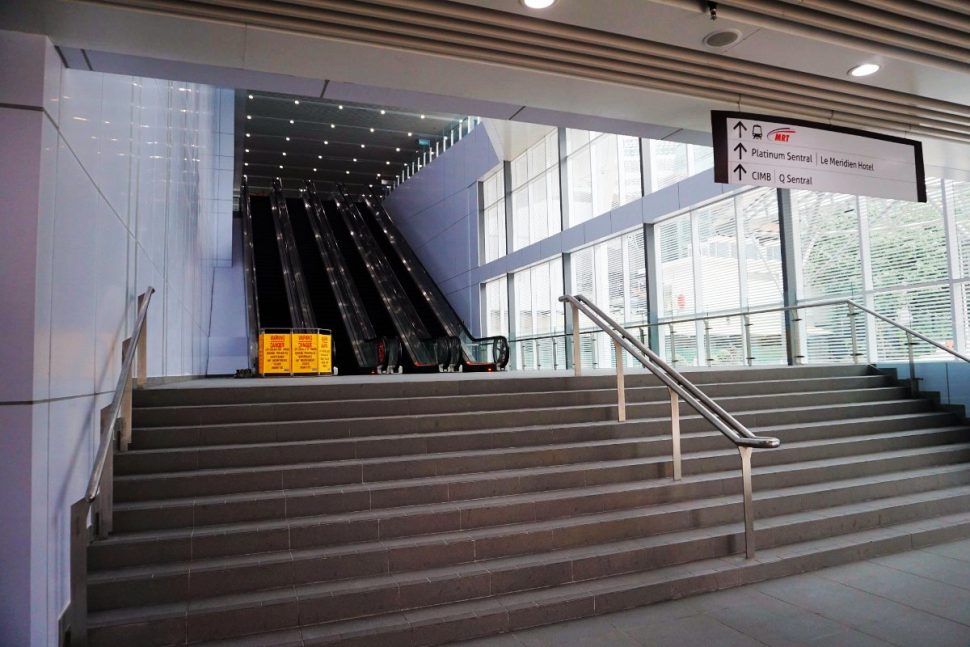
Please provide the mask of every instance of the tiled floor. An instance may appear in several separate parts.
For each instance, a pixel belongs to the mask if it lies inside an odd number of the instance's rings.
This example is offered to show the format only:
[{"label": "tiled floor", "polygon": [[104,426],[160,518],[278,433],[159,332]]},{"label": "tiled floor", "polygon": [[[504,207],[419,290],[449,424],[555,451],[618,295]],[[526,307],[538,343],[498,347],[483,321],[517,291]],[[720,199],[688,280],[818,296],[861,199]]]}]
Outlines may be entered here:
[{"label": "tiled floor", "polygon": [[656,646],[691,647],[797,646],[842,647],[912,646],[923,647],[970,647],[970,539],[792,577],[593,618],[513,633],[499,637],[461,643],[461,647],[625,647]]}]

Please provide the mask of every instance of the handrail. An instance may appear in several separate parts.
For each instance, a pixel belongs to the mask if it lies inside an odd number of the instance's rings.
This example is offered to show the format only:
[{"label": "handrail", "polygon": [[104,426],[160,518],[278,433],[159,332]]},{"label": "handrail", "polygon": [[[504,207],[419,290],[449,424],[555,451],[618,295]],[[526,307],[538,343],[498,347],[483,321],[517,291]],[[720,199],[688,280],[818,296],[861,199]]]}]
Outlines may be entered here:
[{"label": "handrail", "polygon": [[137,298],[137,308],[133,335],[122,342],[122,363],[120,375],[110,404],[102,409],[100,415],[100,442],[90,479],[83,496],[70,506],[70,592],[69,621],[70,643],[73,647],[85,647],[88,643],[87,616],[87,554],[91,536],[88,526],[89,517],[96,537],[105,538],[110,533],[112,525],[114,450],[126,451],[131,439],[132,388],[145,384],[147,377],[147,314],[150,300],[156,289],[149,287]]},{"label": "handrail", "polygon": [[[118,418],[129,382],[136,355],[144,355],[145,350],[141,344],[149,304],[152,295],[156,290],[152,287],[148,287],[145,293],[139,297],[139,304],[135,322],[135,332],[125,345],[121,372],[110,404],[102,414],[102,420],[107,419],[107,429],[102,429],[101,439],[93,471],[88,483],[86,497],[88,501],[93,501],[97,496],[108,453],[112,447]],[[142,361],[139,368],[144,371],[146,367]],[[144,378],[139,376],[139,384],[144,383]]]},{"label": "handrail", "polygon": [[259,321],[257,280],[254,257],[252,218],[248,183],[245,176],[242,181],[240,200],[242,240],[242,253],[244,285],[244,292],[246,300],[247,324],[248,367],[253,371],[257,371],[258,357],[258,341]]},{"label": "handrail", "polygon": [[271,197],[271,205],[277,230],[278,244],[284,269],[284,278],[287,282],[286,288],[288,296],[293,296],[290,305],[292,328],[316,329],[315,315],[311,305],[299,255],[296,245],[286,201],[280,180],[278,178],[273,181],[273,193]]},{"label": "handrail", "polygon": [[647,348],[627,330],[607,315],[583,295],[563,295],[558,300],[572,307],[574,370],[578,377],[581,373],[580,350],[579,316],[581,312],[613,339],[616,354],[617,410],[619,421],[625,420],[625,394],[623,372],[623,349],[628,352],[650,371],[667,387],[670,399],[673,480],[681,480],[681,456],[679,399],[683,398],[694,410],[732,441],[738,450],[741,460],[745,550],[747,558],[753,558],[755,554],[754,520],[751,463],[753,448],[777,448],[782,443],[776,438],[757,436],[676,370]]}]

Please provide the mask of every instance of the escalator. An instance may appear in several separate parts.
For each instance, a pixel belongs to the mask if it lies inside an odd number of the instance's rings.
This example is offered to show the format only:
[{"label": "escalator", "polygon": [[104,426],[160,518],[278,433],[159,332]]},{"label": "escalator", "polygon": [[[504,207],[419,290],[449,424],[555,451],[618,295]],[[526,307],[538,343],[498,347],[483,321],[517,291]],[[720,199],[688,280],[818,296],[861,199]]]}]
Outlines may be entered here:
[{"label": "escalator", "polygon": [[509,343],[505,336],[478,338],[473,337],[387,213],[380,201],[375,197],[358,202],[359,209],[389,261],[392,268],[412,300],[426,325],[436,334],[454,337],[460,340],[463,367],[473,370],[503,370],[509,360]]},{"label": "escalator", "polygon": [[271,204],[271,196],[249,196],[247,192],[252,236],[252,250],[256,303],[256,324],[257,330],[293,327],[287,289],[283,271],[283,263],[279,251]]},{"label": "escalator", "polygon": [[340,367],[341,373],[392,372],[398,364],[400,351],[398,339],[378,337],[359,292],[354,285],[342,253],[328,222],[320,217],[323,208],[309,181],[301,199],[287,199],[287,209],[302,267],[308,298],[319,326],[330,329],[332,334],[334,365]]},{"label": "escalator", "polygon": [[432,335],[425,326],[379,246],[364,218],[355,205],[349,204],[342,199],[336,197],[325,205],[326,216],[337,237],[341,250],[347,250],[346,257],[359,287],[368,293],[366,297],[368,312],[376,311],[379,302],[386,317],[381,323],[389,321],[399,337],[410,361],[408,367],[414,370],[456,370],[460,362],[460,342],[454,337]]}]

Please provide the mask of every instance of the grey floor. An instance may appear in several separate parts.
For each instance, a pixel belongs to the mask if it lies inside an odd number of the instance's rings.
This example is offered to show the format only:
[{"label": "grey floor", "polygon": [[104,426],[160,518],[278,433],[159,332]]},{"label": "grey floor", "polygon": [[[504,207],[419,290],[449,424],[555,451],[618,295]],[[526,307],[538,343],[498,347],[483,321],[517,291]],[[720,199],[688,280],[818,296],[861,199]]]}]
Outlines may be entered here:
[{"label": "grey floor", "polygon": [[852,647],[903,646],[938,647],[970,645],[970,539],[791,577],[584,620],[517,632],[499,637],[460,643],[461,647],[627,647],[652,646],[694,647],[799,646]]}]

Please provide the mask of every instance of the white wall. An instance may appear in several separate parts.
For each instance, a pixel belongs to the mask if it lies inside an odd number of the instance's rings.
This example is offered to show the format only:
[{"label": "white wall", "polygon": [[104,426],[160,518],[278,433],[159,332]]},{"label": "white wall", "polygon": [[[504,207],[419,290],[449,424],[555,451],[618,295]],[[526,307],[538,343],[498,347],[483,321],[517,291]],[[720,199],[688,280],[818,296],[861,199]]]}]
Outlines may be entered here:
[{"label": "white wall", "polygon": [[69,599],[68,511],[86,485],[97,444],[99,409],[108,403],[120,370],[120,342],[132,332],[135,297],[150,285],[156,287],[149,314],[149,375],[160,376],[206,373],[214,267],[231,261],[231,201],[233,92],[206,86],[64,69],[55,50],[43,36],[0,32],[0,208],[0,227],[5,239],[0,256],[0,331],[4,338],[0,387],[0,501],[0,643],[14,645],[57,645],[56,623]]}]

